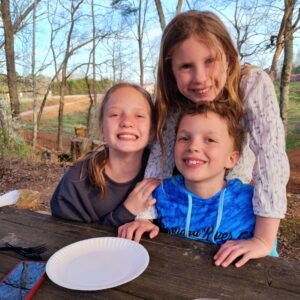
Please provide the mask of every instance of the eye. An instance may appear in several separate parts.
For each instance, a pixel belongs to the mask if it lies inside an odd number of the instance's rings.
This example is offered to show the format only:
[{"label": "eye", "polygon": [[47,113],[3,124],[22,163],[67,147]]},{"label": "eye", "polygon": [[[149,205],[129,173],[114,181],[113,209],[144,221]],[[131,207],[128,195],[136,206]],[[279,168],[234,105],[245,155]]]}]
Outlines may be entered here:
[{"label": "eye", "polygon": [[114,118],[118,117],[120,115],[117,113],[111,113],[110,112],[109,117]]},{"label": "eye", "polygon": [[146,116],[142,114],[138,114],[137,117],[138,118],[145,118]]},{"label": "eye", "polygon": [[206,139],[207,144],[208,143],[216,143],[216,140],[212,138],[208,137]]},{"label": "eye", "polygon": [[215,57],[211,57],[209,58],[205,61],[207,65],[208,64],[209,65],[210,64],[214,64],[216,60]]},{"label": "eye", "polygon": [[185,63],[181,65],[180,68],[186,70],[192,68],[192,64],[188,63]]},{"label": "eye", "polygon": [[178,136],[177,139],[178,142],[185,142],[189,140],[189,137],[188,136],[180,135],[182,136]]}]

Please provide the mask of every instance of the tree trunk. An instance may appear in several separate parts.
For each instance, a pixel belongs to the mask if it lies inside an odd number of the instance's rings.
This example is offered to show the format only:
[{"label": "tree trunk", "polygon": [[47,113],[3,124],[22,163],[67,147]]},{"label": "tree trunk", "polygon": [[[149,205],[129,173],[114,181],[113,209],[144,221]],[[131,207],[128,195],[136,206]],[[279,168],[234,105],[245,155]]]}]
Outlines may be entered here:
[{"label": "tree trunk", "polygon": [[15,117],[19,116],[20,112],[20,105],[18,95],[18,91],[17,76],[15,66],[14,38],[14,32],[11,20],[10,9],[10,0],[1,0],[1,14],[3,23],[5,40],[5,45],[6,65],[7,71],[8,87],[10,99],[11,106],[12,116]]},{"label": "tree trunk", "polygon": [[35,46],[36,26],[36,0],[35,0],[34,4],[33,13],[33,23],[32,42],[32,85],[33,105],[33,130],[32,147],[33,153],[35,153],[37,141],[37,133],[38,129],[37,124],[37,106],[36,89],[36,85],[35,66]]},{"label": "tree trunk", "polygon": [[163,11],[162,4],[161,6],[161,1],[159,0],[155,0],[155,3],[157,11],[159,18],[160,24],[162,31],[164,30],[166,26],[165,17]]},{"label": "tree trunk", "polygon": [[176,15],[180,14],[181,12],[183,1],[182,0],[178,0],[178,2],[176,8]]},{"label": "tree trunk", "polygon": [[138,39],[139,57],[140,75],[140,85],[143,86],[144,82],[144,71],[143,52],[143,37],[142,12],[142,2],[141,0],[139,1],[138,18]]},{"label": "tree trunk", "polygon": [[67,82],[66,75],[66,65],[65,65],[62,70],[62,76],[60,88],[60,99],[59,103],[58,122],[57,142],[57,150],[60,151],[62,150],[63,142],[63,138],[62,140],[63,134],[63,128],[64,122],[63,118],[64,112],[64,99],[66,87],[66,80]]},{"label": "tree trunk", "polygon": [[290,12],[287,17],[286,22],[284,34],[284,58],[281,77],[280,90],[280,114],[283,121],[284,126],[285,130],[285,133],[287,136],[288,118],[289,94],[290,80],[292,70],[293,54],[293,31],[292,20],[293,12],[295,4],[295,0],[285,0],[285,10]]},{"label": "tree trunk", "polygon": [[271,37],[271,47],[273,43],[272,38],[276,38],[276,49],[272,60],[272,64],[270,69],[270,73],[272,74],[276,74],[277,68],[277,64],[282,52],[284,48],[284,39],[285,31],[287,20],[292,13],[291,7],[286,7],[284,11],[284,15],[282,19],[279,31],[277,37]]},{"label": "tree trunk", "polygon": [[88,85],[88,90],[90,97],[90,103],[88,111],[88,115],[87,126],[89,137],[92,133],[95,122],[95,109],[97,101],[96,80],[96,28],[95,21],[94,4],[94,0],[92,0],[91,3],[91,7],[92,23],[93,31],[92,52],[92,65],[93,79],[92,88],[93,98],[91,95],[90,89],[88,81],[88,75],[87,73],[86,80],[86,81]]}]

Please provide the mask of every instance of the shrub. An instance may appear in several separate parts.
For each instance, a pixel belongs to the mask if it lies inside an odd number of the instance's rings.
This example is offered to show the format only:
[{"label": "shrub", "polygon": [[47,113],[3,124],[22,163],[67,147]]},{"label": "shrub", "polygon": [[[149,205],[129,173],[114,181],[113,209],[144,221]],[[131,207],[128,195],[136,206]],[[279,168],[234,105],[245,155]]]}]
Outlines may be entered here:
[{"label": "shrub", "polygon": [[21,125],[20,121],[16,118],[12,118],[9,102],[6,100],[0,100],[0,158],[2,159],[7,156],[28,157],[31,155],[31,150],[29,146],[25,142],[23,138],[20,133]]}]

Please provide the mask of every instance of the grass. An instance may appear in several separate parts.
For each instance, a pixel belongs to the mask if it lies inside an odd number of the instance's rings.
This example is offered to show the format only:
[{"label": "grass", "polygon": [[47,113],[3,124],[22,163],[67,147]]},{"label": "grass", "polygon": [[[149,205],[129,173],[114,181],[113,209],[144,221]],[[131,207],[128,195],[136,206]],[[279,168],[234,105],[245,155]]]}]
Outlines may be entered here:
[{"label": "grass", "polygon": [[299,81],[297,82],[291,82],[290,91],[289,103],[288,116],[288,120],[287,143],[287,149],[290,150],[298,148],[300,148],[300,83]]},{"label": "grass", "polygon": [[[75,134],[74,130],[75,126],[81,125],[85,125],[86,123],[86,113],[81,111],[70,114],[64,116],[64,122],[63,135],[67,137],[71,137]],[[42,119],[39,130],[39,132],[43,132],[50,133],[56,135],[57,133],[58,124],[58,120],[57,118],[53,118],[51,119]],[[32,130],[32,121],[29,121],[24,124],[24,129],[31,130]]]}]

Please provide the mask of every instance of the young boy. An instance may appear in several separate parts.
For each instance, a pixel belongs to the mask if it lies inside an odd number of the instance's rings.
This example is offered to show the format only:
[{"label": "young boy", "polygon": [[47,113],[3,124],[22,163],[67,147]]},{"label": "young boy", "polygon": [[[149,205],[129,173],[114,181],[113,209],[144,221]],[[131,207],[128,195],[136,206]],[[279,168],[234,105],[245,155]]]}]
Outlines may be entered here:
[{"label": "young boy", "polygon": [[203,104],[183,114],[179,120],[174,151],[176,166],[180,174],[164,181],[156,190],[153,195],[157,200],[156,206],[158,215],[158,222],[162,230],[171,234],[190,238],[209,243],[222,244],[227,240],[247,239],[253,235],[255,223],[255,217],[252,206],[253,186],[243,184],[239,179],[225,180],[225,172],[236,164],[243,139],[243,133],[239,124],[239,119],[232,107],[219,102]]},{"label": "young boy", "polygon": [[[166,180],[154,191],[153,196],[157,200],[156,207],[158,216],[157,222],[162,231],[208,243],[212,243],[220,245],[229,240],[251,239],[255,228],[255,217],[252,206],[253,187],[248,184],[244,184],[238,179],[225,180],[226,171],[234,166],[238,160],[243,138],[243,134],[240,124],[240,118],[234,108],[223,101],[215,101],[202,103],[183,113],[179,119],[176,131],[176,139],[174,151],[175,163],[180,174]],[[134,223],[125,225],[119,229],[119,235],[131,239],[135,233],[135,240],[139,239],[144,232],[149,231],[151,239],[158,234],[158,228],[146,221],[135,221]],[[224,251],[219,255],[227,255],[226,246]]]}]

